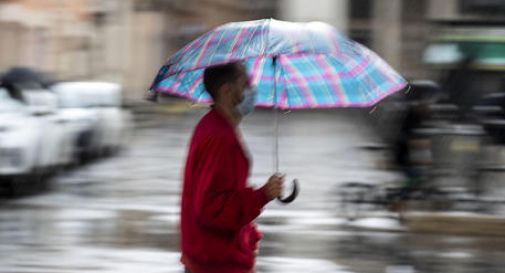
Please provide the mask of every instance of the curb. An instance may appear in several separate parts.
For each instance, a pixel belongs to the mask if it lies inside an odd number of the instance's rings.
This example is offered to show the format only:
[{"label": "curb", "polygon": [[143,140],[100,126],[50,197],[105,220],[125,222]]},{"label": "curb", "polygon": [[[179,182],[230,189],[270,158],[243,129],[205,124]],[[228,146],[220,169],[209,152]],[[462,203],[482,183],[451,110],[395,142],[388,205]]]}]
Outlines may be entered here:
[{"label": "curb", "polygon": [[412,232],[425,233],[435,233],[442,234],[463,235],[492,236],[505,236],[505,217],[496,216],[484,214],[461,212],[447,212],[443,213],[431,212],[405,212],[403,215],[404,222],[408,230]]}]

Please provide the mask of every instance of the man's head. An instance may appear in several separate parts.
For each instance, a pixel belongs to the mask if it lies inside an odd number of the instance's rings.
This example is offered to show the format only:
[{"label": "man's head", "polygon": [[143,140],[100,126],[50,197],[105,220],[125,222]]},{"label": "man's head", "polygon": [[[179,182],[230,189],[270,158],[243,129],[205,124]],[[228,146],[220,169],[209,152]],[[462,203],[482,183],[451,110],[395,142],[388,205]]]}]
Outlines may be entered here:
[{"label": "man's head", "polygon": [[216,105],[224,106],[231,109],[237,106],[243,99],[243,91],[250,86],[248,77],[245,66],[239,62],[225,64],[209,67],[205,69],[203,79],[205,87]]}]

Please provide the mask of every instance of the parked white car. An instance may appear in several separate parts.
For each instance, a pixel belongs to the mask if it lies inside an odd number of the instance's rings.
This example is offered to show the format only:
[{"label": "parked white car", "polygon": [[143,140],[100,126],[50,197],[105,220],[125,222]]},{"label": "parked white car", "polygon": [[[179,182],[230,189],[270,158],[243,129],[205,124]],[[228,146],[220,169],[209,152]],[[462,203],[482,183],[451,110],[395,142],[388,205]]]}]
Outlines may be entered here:
[{"label": "parked white car", "polygon": [[75,144],[83,143],[86,145],[74,145],[79,152],[101,154],[118,151],[122,147],[128,139],[132,125],[132,117],[129,112],[121,108],[121,86],[117,84],[104,82],[63,82],[55,84],[51,87],[52,91],[56,94],[59,100],[60,108],[60,118],[66,121],[73,130],[75,139],[78,140]]},{"label": "parked white car", "polygon": [[51,114],[54,109],[55,104],[51,102],[51,93],[35,93],[24,94],[25,98],[33,104],[31,106],[12,98],[6,89],[0,87],[0,177],[2,181],[7,181],[11,183],[23,180],[17,178],[25,178],[31,175],[39,175],[46,174],[53,170],[65,161],[64,156],[66,144],[63,136],[63,132],[56,119]]},{"label": "parked white car", "polygon": [[51,89],[58,99],[58,118],[64,126],[66,135],[71,139],[72,155],[72,163],[78,163],[95,154],[100,150],[99,135],[99,125],[98,114],[94,105],[94,98],[82,94],[78,91],[71,88],[65,83],[60,83],[51,87]]},{"label": "parked white car", "polygon": [[40,139],[42,146],[40,149],[40,167],[44,169],[53,169],[71,163],[72,157],[72,139],[65,131],[65,125],[58,113],[58,101],[56,96],[50,91],[46,89],[26,89],[21,91],[24,100],[27,104],[30,114],[37,119],[37,123],[41,132]]},{"label": "parked white car", "polygon": [[5,89],[0,88],[0,176],[7,177],[22,175],[29,173],[35,168],[37,160],[37,156],[38,137],[36,120],[30,115],[26,106],[19,102],[11,98]]}]

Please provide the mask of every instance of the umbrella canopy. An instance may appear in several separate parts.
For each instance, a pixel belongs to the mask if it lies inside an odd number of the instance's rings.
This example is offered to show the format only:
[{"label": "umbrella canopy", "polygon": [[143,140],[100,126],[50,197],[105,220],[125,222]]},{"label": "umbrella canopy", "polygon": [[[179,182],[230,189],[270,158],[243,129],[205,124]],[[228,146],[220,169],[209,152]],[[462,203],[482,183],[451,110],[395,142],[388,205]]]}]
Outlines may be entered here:
[{"label": "umbrella canopy", "polygon": [[[184,47],[171,57],[158,73],[150,89],[149,98],[159,93],[165,93],[185,97],[197,103],[208,103],[212,101],[203,84],[203,73],[206,67],[237,61],[243,61],[249,73],[251,84],[257,87],[256,105],[284,109],[344,107],[366,107],[374,104],[383,98],[405,87],[407,83],[402,77],[373,52],[365,47],[347,38],[328,24],[318,22],[308,23],[295,23],[267,19],[261,20],[225,24],[203,35]],[[294,180],[293,193],[285,199],[278,198],[282,202],[289,203],[295,199],[298,193],[298,183]],[[279,171],[278,148],[278,136],[274,143],[274,172]],[[275,118],[276,137],[278,135],[277,110]]]},{"label": "umbrella canopy", "polygon": [[328,24],[318,22],[306,23],[294,23],[268,19],[263,20],[229,23],[218,27],[193,41],[174,54],[160,70],[151,87],[151,94],[164,93],[185,97],[197,103],[208,103],[212,100],[203,85],[203,72],[206,67],[236,61],[243,61],[247,68],[252,84],[258,88],[257,106],[272,107],[284,109],[343,107],[364,107],[372,105],[388,95],[404,88],[408,84],[403,78],[371,50],[349,39]]}]

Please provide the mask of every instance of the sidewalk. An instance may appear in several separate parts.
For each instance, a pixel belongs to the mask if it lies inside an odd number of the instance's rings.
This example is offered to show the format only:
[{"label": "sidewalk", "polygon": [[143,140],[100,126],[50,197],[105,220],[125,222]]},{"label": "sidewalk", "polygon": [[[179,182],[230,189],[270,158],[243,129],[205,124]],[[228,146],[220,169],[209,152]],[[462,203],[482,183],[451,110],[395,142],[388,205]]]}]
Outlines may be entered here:
[{"label": "sidewalk", "polygon": [[421,233],[436,233],[443,234],[466,235],[493,236],[505,236],[505,216],[501,216],[466,212],[407,212],[403,214],[404,224],[409,231]]},{"label": "sidewalk", "polygon": [[340,226],[363,231],[390,232],[434,233],[439,234],[481,236],[501,236],[505,237],[505,216],[479,213],[465,212],[441,212],[419,211],[407,211],[402,213],[402,217],[395,216],[390,213],[371,213],[367,215],[363,215],[355,220],[344,221]]}]

